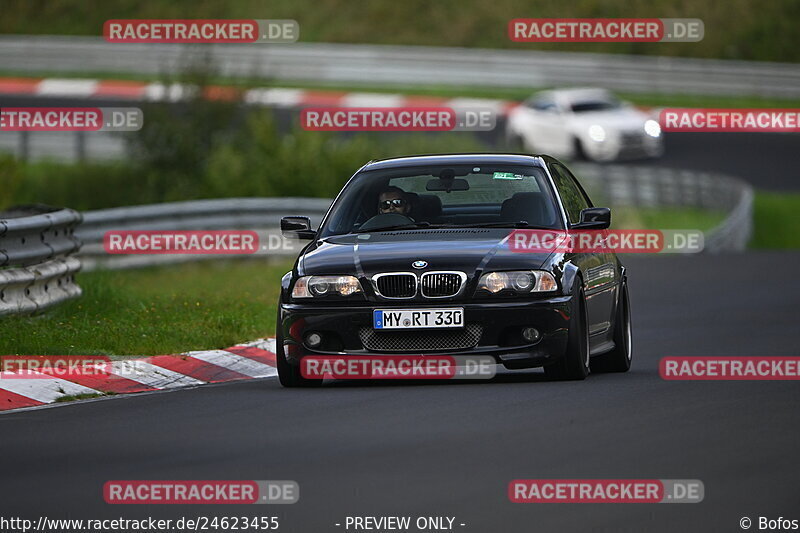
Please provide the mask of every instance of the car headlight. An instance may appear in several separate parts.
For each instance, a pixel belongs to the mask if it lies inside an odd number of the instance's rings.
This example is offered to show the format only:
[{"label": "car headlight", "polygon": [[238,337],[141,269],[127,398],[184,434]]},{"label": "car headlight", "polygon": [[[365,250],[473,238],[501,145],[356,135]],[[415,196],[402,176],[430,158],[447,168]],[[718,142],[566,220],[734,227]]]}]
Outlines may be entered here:
[{"label": "car headlight", "polygon": [[606,132],[602,126],[598,125],[591,125],[588,131],[590,137],[594,141],[599,142],[603,142],[606,138]]},{"label": "car headlight", "polygon": [[545,271],[533,270],[527,270],[526,271],[492,272],[483,274],[480,279],[478,285],[478,290],[483,290],[493,294],[510,291],[516,294],[526,294],[542,292],[548,292],[557,290],[557,284],[555,279],[551,273]]},{"label": "car headlight", "polygon": [[292,291],[292,298],[308,298],[334,296],[349,296],[363,291],[357,278],[353,276],[303,276],[296,281]]},{"label": "car headlight", "polygon": [[659,124],[656,120],[648,119],[644,125],[644,129],[646,134],[652,137],[659,137],[661,134],[661,128]]}]

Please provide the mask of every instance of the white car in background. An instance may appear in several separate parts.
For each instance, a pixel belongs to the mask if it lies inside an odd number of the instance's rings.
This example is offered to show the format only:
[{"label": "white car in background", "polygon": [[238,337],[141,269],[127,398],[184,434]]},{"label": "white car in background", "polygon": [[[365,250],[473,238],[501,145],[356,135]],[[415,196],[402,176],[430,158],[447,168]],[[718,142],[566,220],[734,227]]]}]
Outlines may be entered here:
[{"label": "white car in background", "polygon": [[509,112],[507,126],[507,141],[533,153],[545,153],[560,158],[584,158],[596,161],[611,161],[620,159],[658,157],[663,154],[663,141],[659,123],[646,113],[618,99],[607,90],[598,88],[573,88],[538,92]]}]

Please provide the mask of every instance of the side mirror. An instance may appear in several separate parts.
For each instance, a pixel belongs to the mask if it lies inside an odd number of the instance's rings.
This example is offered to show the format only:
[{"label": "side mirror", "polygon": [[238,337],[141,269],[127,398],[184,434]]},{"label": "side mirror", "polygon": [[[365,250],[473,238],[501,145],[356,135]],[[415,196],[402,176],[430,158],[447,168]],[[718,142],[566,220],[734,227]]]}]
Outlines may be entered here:
[{"label": "side mirror", "polygon": [[294,238],[308,240],[314,239],[316,235],[316,231],[311,228],[311,222],[308,217],[300,216],[289,216],[281,218],[281,231],[284,237],[289,238]]},{"label": "side mirror", "polygon": [[594,207],[581,210],[579,223],[573,226],[574,228],[585,229],[608,229],[611,223],[611,209],[604,207]]}]

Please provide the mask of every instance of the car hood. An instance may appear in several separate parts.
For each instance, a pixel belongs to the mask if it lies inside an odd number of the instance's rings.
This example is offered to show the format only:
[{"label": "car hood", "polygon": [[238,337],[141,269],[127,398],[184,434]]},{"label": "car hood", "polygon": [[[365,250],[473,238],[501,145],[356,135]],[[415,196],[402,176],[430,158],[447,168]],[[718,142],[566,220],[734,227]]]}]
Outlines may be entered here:
[{"label": "car hood", "polygon": [[459,270],[471,275],[478,270],[485,271],[542,268],[551,252],[524,253],[511,251],[506,241],[511,229],[431,229],[429,230],[391,231],[330,237],[317,242],[307,249],[301,258],[299,265],[302,275],[343,274],[354,274],[367,277],[382,272],[415,271],[411,264],[416,261],[424,261],[429,264],[419,272],[434,270]]},{"label": "car hood", "polygon": [[638,110],[630,108],[574,114],[570,116],[569,120],[571,125],[576,128],[588,131],[589,127],[593,125],[599,125],[611,131],[623,131],[642,130],[644,123],[649,117],[644,113]]}]

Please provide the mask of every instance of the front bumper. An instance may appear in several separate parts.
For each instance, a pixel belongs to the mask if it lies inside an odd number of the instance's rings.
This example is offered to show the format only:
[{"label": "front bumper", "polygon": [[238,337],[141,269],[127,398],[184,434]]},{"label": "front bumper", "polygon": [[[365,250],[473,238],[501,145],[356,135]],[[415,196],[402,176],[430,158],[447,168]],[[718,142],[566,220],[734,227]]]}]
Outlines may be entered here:
[{"label": "front bumper", "polygon": [[[508,299],[465,303],[431,304],[409,304],[361,302],[357,305],[338,305],[281,303],[279,315],[278,336],[282,341],[283,352],[289,364],[299,364],[302,358],[311,355],[438,355],[465,356],[488,355],[509,368],[526,368],[544,365],[562,356],[566,348],[570,316],[570,296],[558,296],[545,299],[522,301]],[[373,309],[417,308],[418,309],[460,307],[464,309],[465,330],[413,330],[373,331]],[[525,327],[535,327],[542,335],[534,344],[524,340],[520,331]],[[309,347],[305,341],[307,335],[313,332],[320,334],[323,340],[322,344],[314,348]]]},{"label": "front bumper", "polygon": [[584,149],[591,159],[603,161],[661,157],[664,151],[662,137],[651,137],[643,133],[639,134],[615,135],[602,142],[596,142],[589,139],[584,139]]}]

